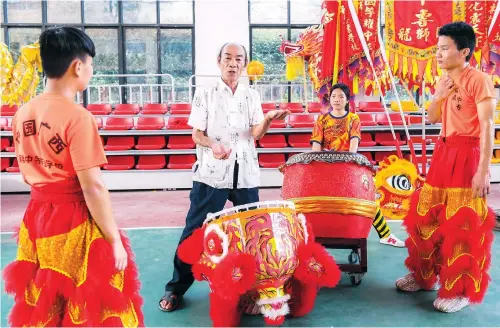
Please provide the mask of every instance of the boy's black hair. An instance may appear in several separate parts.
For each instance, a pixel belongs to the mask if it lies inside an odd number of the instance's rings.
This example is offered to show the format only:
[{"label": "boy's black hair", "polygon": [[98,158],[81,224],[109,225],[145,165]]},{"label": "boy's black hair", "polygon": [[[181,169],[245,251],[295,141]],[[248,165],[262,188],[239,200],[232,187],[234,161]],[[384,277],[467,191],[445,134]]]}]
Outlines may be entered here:
[{"label": "boy's black hair", "polygon": [[470,51],[466,58],[467,63],[471,58],[473,54],[476,44],[476,36],[473,27],[465,22],[459,21],[460,22],[455,22],[444,25],[440,28],[438,32],[438,36],[446,36],[451,38],[454,42],[456,46],[459,51],[469,47]]},{"label": "boy's black hair", "polygon": [[342,83],[338,83],[338,84],[333,85],[330,91],[328,98],[328,102],[330,102],[330,99],[332,94],[335,89],[341,89],[345,95],[346,97],[347,102],[345,108],[348,113],[349,111],[349,104],[350,94],[350,90],[348,86]]},{"label": "boy's black hair", "polygon": [[60,78],[65,74],[74,59],[78,58],[83,61],[86,59],[86,56],[95,57],[95,47],[93,42],[89,36],[79,29],[72,27],[57,27],[45,30],[39,37],[40,49],[40,53],[44,74],[49,78]]},{"label": "boy's black hair", "polygon": [[242,45],[238,43],[231,42],[227,42],[220,48],[218,56],[218,60],[219,62],[222,56],[222,52],[225,47],[230,44],[234,44],[238,45],[243,48],[244,53],[244,57],[245,65],[248,64],[248,56],[246,48]]}]

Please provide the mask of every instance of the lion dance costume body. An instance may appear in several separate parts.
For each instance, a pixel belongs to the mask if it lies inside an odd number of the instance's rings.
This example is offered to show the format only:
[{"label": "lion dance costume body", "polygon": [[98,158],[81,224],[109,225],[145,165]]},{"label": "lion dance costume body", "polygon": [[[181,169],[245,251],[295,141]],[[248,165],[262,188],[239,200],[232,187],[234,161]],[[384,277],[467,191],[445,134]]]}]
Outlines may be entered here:
[{"label": "lion dance costume body", "polygon": [[[433,305],[442,312],[455,312],[471,303],[479,303],[483,300],[489,281],[488,271],[490,264],[494,222],[495,218],[492,209],[487,207],[486,197],[473,198],[472,181],[479,167],[480,153],[480,131],[476,104],[488,98],[494,98],[494,88],[487,75],[468,66],[456,82],[456,88],[441,105],[443,124],[442,134],[435,147],[428,175],[424,186],[413,194],[409,212],[404,221],[409,237],[406,242],[409,254],[405,263],[411,273],[398,280],[395,285],[401,290],[408,291],[439,289],[438,298]],[[453,116],[459,108],[460,116]]]}]

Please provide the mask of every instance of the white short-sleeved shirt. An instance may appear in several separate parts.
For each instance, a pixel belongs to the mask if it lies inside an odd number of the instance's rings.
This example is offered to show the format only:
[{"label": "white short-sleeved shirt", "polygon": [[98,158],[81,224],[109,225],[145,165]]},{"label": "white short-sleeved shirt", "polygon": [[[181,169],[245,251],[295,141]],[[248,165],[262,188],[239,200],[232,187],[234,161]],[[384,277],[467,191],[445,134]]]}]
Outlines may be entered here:
[{"label": "white short-sleeved shirt", "polygon": [[235,162],[239,165],[237,189],[258,187],[260,183],[260,172],[255,144],[251,131],[251,127],[260,124],[264,119],[260,98],[258,92],[240,83],[234,93],[220,78],[215,86],[209,89],[197,88],[193,99],[192,108],[188,123],[193,128],[203,131],[212,140],[232,149],[231,157],[223,161],[215,158],[210,148],[197,145],[197,161],[193,167],[193,181],[204,183],[214,188],[221,189],[232,189],[235,183],[233,179]]}]

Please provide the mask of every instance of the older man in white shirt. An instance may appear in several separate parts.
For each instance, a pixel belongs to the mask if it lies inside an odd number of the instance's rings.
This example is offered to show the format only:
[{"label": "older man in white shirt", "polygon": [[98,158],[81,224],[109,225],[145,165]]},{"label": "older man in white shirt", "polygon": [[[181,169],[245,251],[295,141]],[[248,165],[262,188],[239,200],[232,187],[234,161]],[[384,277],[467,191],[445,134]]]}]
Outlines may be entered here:
[{"label": "older man in white shirt", "polygon": [[[193,187],[190,194],[191,205],[186,218],[186,224],[179,243],[191,235],[195,229],[201,227],[208,213],[218,212],[223,209],[228,199],[236,206],[259,201],[258,189],[260,182],[260,172],[255,144],[268,130],[273,120],[285,118],[290,112],[280,110],[270,111],[264,116],[259,95],[256,91],[240,83],[239,79],[248,62],[247,50],[239,44],[228,43],[222,47],[217,58],[221,73],[221,79],[210,89],[198,88],[193,99],[192,110],[188,124],[193,127],[193,139],[197,145],[197,161],[193,167]],[[181,261],[176,254],[174,261],[174,271],[172,280],[164,287],[166,291],[159,304],[161,311],[170,312],[177,309],[182,297],[194,281],[190,265]]]}]

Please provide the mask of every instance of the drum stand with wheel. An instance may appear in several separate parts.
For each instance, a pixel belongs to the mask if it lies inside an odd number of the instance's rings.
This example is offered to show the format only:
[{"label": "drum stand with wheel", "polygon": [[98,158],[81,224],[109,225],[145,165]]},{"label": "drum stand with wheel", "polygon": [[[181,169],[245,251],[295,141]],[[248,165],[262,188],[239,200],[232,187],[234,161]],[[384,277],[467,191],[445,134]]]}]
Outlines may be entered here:
[{"label": "drum stand with wheel", "polygon": [[349,238],[332,238],[316,237],[316,241],[328,249],[349,249],[352,251],[348,256],[348,264],[338,264],[341,271],[347,273],[350,277],[351,284],[354,286],[358,286],[362,283],[362,279],[367,270],[367,242],[366,238],[355,239]]}]

